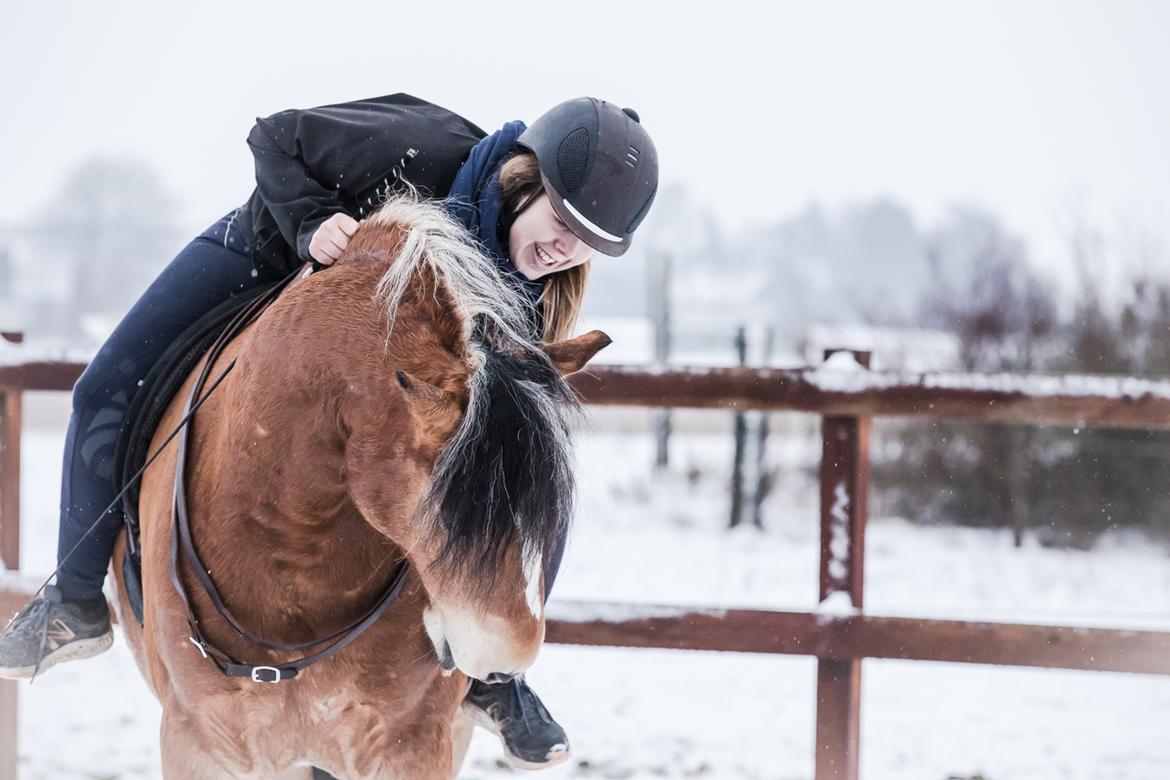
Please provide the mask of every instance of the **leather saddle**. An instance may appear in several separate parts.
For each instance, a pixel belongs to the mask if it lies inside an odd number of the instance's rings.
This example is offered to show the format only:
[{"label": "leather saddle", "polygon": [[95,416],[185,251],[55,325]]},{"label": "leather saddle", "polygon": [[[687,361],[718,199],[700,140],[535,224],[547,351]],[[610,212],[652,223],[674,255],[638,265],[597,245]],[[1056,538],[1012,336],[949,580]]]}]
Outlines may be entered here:
[{"label": "leather saddle", "polygon": [[138,510],[140,483],[135,477],[152,453],[149,448],[156,429],[175,395],[212,344],[240,311],[256,299],[283,282],[278,281],[260,285],[236,294],[207,313],[184,331],[167,349],[148,373],[131,403],[115,448],[115,474],[119,475],[118,490],[125,488],[122,509],[130,544],[123,562],[123,571],[126,592],[139,624],[143,624],[143,602]]}]

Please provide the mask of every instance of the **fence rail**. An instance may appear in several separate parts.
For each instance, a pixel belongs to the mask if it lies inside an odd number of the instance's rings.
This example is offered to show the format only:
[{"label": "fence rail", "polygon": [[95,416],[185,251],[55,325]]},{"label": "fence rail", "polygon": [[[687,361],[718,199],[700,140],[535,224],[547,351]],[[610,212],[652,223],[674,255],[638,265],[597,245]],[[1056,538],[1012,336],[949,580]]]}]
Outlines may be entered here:
[{"label": "fence rail", "polygon": [[[908,416],[1036,425],[1170,429],[1170,383],[1125,378],[883,373],[864,370],[868,355],[854,352],[853,361],[836,356],[821,367],[800,369],[678,368],[663,370],[601,366],[570,379],[587,404],[806,412],[822,416],[820,593],[823,611],[805,612],[566,602],[550,604],[547,638],[554,643],[809,655],[818,658],[816,779],[855,780],[859,774],[861,659],[884,658],[1170,674],[1170,632],[882,617],[863,614],[863,563],[868,494],[870,420],[878,416]],[[19,569],[19,487],[21,394],[26,391],[68,390],[84,368],[84,363],[32,359],[0,366],[0,558],[9,570]],[[16,688],[9,683],[0,686],[0,780],[15,778]],[[27,588],[8,587],[0,580],[0,609],[9,614],[28,598]]]},{"label": "fence rail", "polygon": [[673,368],[661,370],[610,366],[590,369],[571,378],[587,403],[608,405],[805,412],[828,416],[865,417],[913,417],[1031,425],[1157,429],[1170,429],[1170,381],[1153,381],[1119,377],[1026,375],[932,374],[827,370],[823,367],[795,369],[726,368]]}]

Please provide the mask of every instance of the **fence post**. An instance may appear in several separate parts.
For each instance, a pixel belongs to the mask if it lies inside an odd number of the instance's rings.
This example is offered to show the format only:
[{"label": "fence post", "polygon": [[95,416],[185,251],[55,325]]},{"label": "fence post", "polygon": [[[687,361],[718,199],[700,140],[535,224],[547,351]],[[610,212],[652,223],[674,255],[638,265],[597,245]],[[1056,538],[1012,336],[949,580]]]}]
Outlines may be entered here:
[{"label": "fence post", "polygon": [[[755,458],[755,488],[752,498],[752,522],[755,527],[763,529],[762,506],[766,494],[769,490],[766,461],[766,452],[769,424],[769,412],[765,410],[755,412],[757,420]],[[763,352],[760,357],[760,367],[770,367],[774,343],[774,328],[768,325],[764,334]]]},{"label": "fence post", "polygon": [[[848,593],[855,609],[863,607],[864,536],[868,504],[870,418],[850,416],[825,416],[822,423],[823,445],[820,477],[821,501],[820,597],[822,602],[835,593]],[[857,780],[859,773],[860,727],[861,660],[840,661],[818,658],[816,746],[815,780]],[[870,353],[854,351],[853,357],[868,369]],[[841,350],[825,350],[825,359]]]},{"label": "fence post", "polygon": [[[654,325],[654,358],[656,366],[665,367],[669,361],[671,349],[671,282],[672,260],[671,255],[661,252],[651,254],[651,261],[648,265],[650,276],[648,288],[649,301],[648,306]],[[669,443],[672,425],[671,410],[667,408],[659,408],[654,412],[656,448],[655,467],[660,470],[665,469],[669,463]]]},{"label": "fence post", "polygon": [[[744,467],[747,430],[746,412],[741,409],[734,414],[734,448],[731,483],[731,510],[729,527],[734,528],[741,524],[743,517],[744,491]],[[747,344],[746,327],[742,324],[737,328],[734,342],[737,354],[738,365],[742,367],[747,365]]]},{"label": "fence post", "polygon": [[[20,480],[21,390],[0,388],[0,561],[5,569],[16,571],[19,567],[20,501],[19,489]],[[16,681],[0,681],[0,780],[17,780],[17,740],[18,690]],[[0,332],[0,338],[11,343],[19,343],[24,339],[20,333]],[[10,615],[0,615],[0,624],[7,624]]]}]

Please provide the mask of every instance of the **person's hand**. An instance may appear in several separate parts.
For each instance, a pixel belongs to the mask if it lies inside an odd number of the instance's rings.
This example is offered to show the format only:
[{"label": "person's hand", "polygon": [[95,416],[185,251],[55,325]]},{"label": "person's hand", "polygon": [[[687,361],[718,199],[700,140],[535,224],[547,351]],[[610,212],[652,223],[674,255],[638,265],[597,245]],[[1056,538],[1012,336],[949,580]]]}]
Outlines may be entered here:
[{"label": "person's hand", "polygon": [[347,246],[349,237],[353,235],[358,227],[358,222],[346,214],[342,213],[337,213],[321,224],[310,240],[309,253],[313,260],[324,265],[330,265],[339,258]]}]

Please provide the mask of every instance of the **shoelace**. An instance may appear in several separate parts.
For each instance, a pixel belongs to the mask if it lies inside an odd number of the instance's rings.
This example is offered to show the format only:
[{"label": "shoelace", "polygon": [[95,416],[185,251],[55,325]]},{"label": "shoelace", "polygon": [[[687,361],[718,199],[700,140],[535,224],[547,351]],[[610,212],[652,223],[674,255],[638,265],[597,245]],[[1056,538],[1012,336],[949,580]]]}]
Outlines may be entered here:
[{"label": "shoelace", "polygon": [[11,634],[19,636],[38,637],[38,652],[30,684],[39,673],[41,663],[44,657],[48,638],[49,618],[52,604],[46,599],[40,598],[34,600],[5,627],[0,636]]}]

